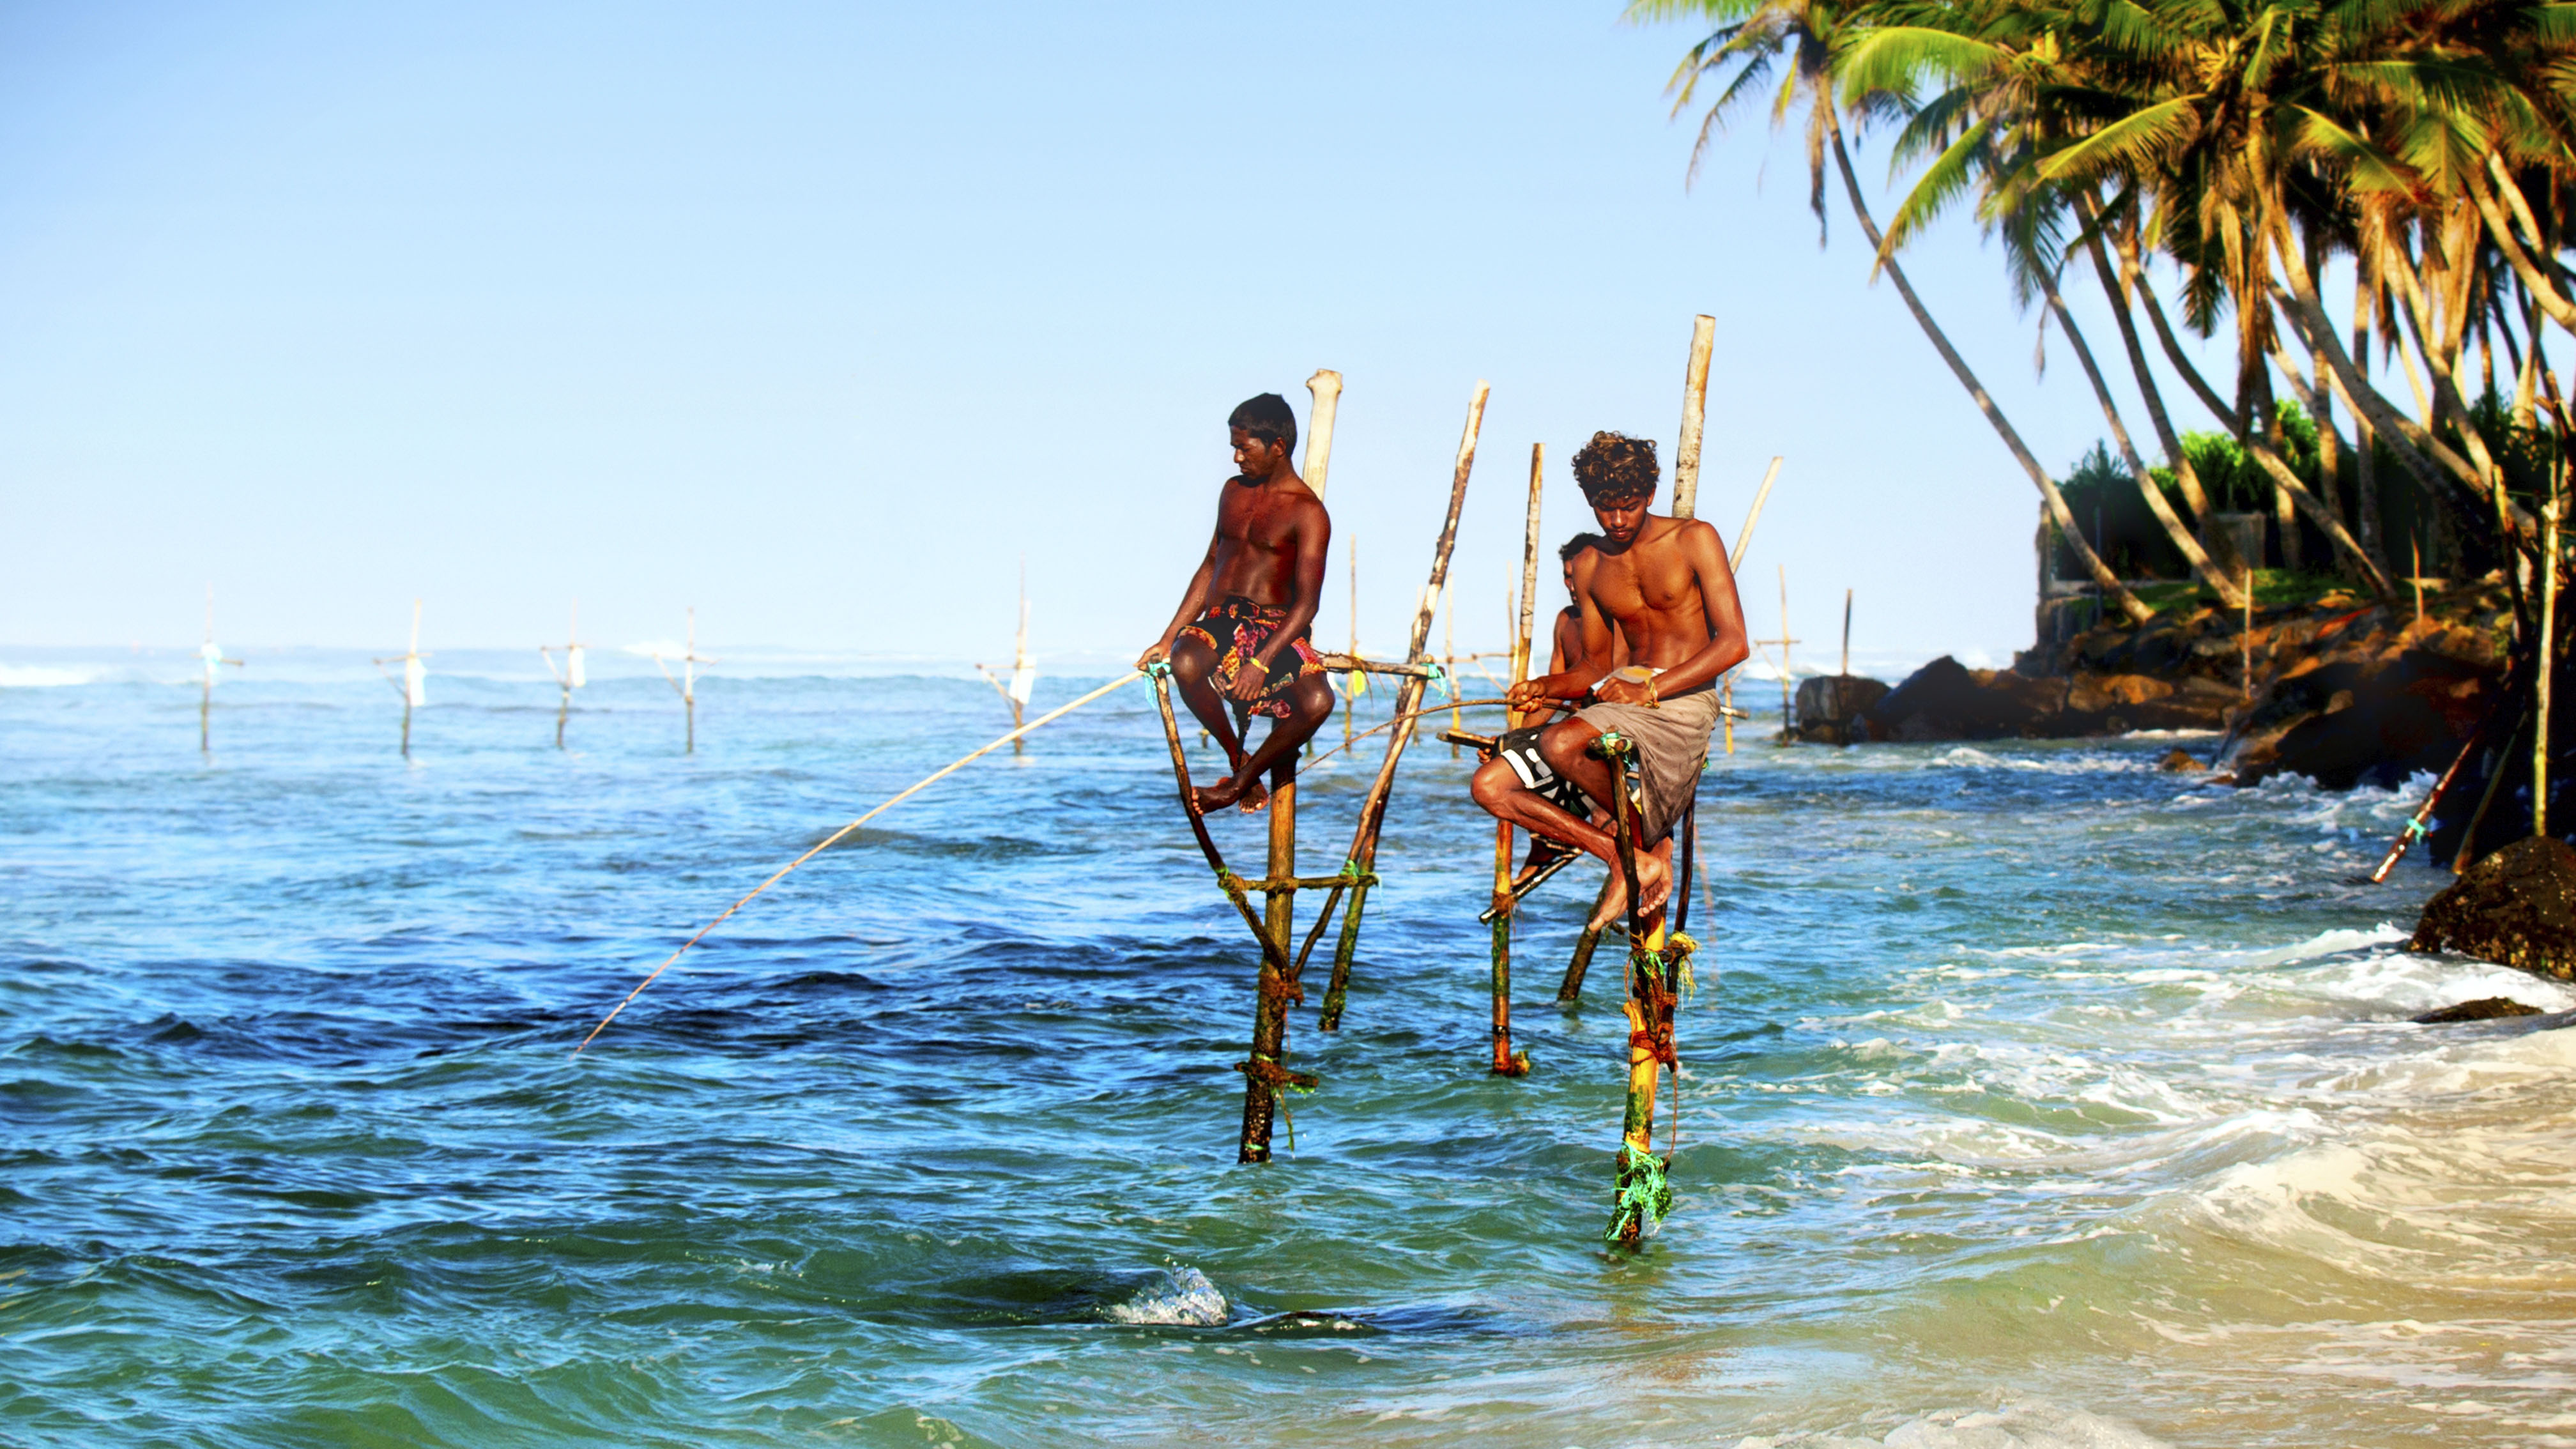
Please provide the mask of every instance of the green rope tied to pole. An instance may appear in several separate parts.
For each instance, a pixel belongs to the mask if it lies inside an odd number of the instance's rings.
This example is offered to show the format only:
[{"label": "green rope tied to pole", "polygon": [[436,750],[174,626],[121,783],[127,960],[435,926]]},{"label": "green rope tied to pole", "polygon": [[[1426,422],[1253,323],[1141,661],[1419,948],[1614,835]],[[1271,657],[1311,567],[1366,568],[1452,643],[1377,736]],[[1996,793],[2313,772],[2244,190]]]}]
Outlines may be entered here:
[{"label": "green rope tied to pole", "polygon": [[1613,1216],[1602,1237],[1605,1242],[1618,1245],[1632,1229],[1641,1237],[1653,1234],[1672,1207],[1673,1197],[1664,1162],[1650,1153],[1637,1151],[1632,1145],[1622,1143],[1618,1187],[1614,1195]]},{"label": "green rope tied to pole", "polygon": [[1425,682],[1426,693],[1436,690],[1444,690],[1454,697],[1456,693],[1454,682],[1442,666],[1435,662],[1426,662],[1425,667],[1428,671]]}]

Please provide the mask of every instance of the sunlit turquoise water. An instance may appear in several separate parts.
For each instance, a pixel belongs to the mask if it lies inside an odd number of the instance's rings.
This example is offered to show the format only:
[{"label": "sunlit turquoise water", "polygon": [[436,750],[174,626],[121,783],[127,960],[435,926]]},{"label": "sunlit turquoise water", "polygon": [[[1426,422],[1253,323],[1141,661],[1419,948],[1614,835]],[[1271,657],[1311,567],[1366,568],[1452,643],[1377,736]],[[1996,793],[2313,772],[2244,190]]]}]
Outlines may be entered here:
[{"label": "sunlit turquoise water", "polygon": [[[1702,809],[1711,884],[1699,997],[1686,1012],[1678,1209],[1641,1256],[1601,1248],[1625,1034],[1603,969],[1579,1011],[1550,1001],[1590,880],[1566,877],[1524,924],[1517,1019],[1538,1070],[1519,1082],[1485,1075],[1485,825],[1445,747],[1417,749],[1403,777],[1346,1030],[1291,1023],[1294,1063],[1322,1074],[1272,1168],[1232,1165],[1254,959],[1177,818],[1149,693],[1132,687],[918,797],[750,906],[576,1061],[579,1036],[675,943],[807,843],[997,731],[998,700],[973,679],[721,676],[704,684],[697,755],[658,676],[595,683],[557,753],[551,688],[511,663],[435,677],[409,765],[393,753],[398,703],[362,662],[316,654],[227,677],[204,761],[184,662],[21,660],[0,681],[0,1441],[34,1445],[1469,1443],[1520,1446],[2576,1443],[2576,1035],[2545,1019],[2431,1030],[2406,1015],[2493,993],[2563,1011],[2576,993],[2499,969],[2396,952],[2432,873],[2355,887],[2408,802],[2400,795],[2214,790],[2151,768],[2170,743],[1742,750],[1713,764]],[[1339,864],[1363,770],[1328,764],[1305,791],[1307,866]],[[1230,821],[1229,848],[1254,865],[1260,825]],[[1045,680],[1042,708],[1088,684]]]}]

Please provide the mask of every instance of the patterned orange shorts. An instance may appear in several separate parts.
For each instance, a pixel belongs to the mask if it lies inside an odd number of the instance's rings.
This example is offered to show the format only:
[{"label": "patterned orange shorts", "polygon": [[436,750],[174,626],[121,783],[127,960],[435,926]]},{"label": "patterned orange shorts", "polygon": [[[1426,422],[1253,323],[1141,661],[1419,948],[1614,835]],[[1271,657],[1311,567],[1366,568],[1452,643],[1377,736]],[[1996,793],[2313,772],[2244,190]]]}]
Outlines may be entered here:
[{"label": "patterned orange shorts", "polygon": [[[1196,637],[1217,653],[1218,661],[1211,681],[1221,693],[1229,690],[1241,671],[1285,622],[1285,608],[1260,604],[1241,596],[1230,596],[1181,631],[1180,637]],[[1325,672],[1308,636],[1300,635],[1269,666],[1266,684],[1248,712],[1283,719],[1291,714],[1287,693],[1300,678]]]}]

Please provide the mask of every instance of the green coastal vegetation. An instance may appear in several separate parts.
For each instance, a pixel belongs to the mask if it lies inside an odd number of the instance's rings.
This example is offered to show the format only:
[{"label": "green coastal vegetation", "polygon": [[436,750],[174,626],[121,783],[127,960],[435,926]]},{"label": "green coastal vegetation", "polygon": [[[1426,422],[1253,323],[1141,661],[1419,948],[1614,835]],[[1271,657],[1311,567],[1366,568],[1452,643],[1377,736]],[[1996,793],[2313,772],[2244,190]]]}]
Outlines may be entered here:
[{"label": "green coastal vegetation", "polygon": [[[2568,479],[2568,399],[2539,343],[2549,330],[2576,335],[2576,294],[2562,221],[2576,173],[2576,4],[2448,0],[1968,0],[1635,0],[1629,18],[1706,25],[1670,82],[1677,114],[1698,114],[1700,149],[1750,114],[1801,134],[1821,243],[1831,181],[1916,322],[2038,491],[2057,574],[2091,582],[2107,609],[2141,626],[2174,605],[2242,607],[2249,574],[2265,592],[2342,589],[2394,604],[2419,574],[2510,582],[2517,637],[2537,623],[2532,589]],[[2035,322],[2043,349],[2080,367],[2103,417],[2104,440],[2061,476],[2044,467],[1946,336],[1902,265],[1910,241],[1962,209],[2001,247],[2009,301]],[[1884,220],[1871,212],[1854,152],[1877,140],[1904,195]],[[2069,288],[2099,289],[2114,335],[2089,337],[2066,304]],[[2226,340],[2233,367],[2203,368],[2183,334]],[[2217,427],[2185,429],[2172,405],[2187,398]],[[2116,374],[2143,405],[2135,417],[2112,390]]]}]

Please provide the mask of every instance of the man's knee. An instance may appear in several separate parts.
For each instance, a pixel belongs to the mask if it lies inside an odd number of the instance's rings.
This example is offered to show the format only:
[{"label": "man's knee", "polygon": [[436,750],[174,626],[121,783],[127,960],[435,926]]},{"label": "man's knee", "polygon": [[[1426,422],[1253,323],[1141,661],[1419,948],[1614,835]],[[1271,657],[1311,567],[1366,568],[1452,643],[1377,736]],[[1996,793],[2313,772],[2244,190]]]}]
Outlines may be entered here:
[{"label": "man's knee", "polygon": [[1213,651],[1205,644],[1193,638],[1184,638],[1174,642],[1169,654],[1169,660],[1175,680],[1186,686],[1195,686],[1204,682],[1213,670],[1215,661]]},{"label": "man's knee", "polygon": [[1590,725],[1578,720],[1569,720],[1543,730],[1538,743],[1539,752],[1555,772],[1561,775],[1575,775],[1588,758],[1587,748],[1600,732]]},{"label": "man's knee", "polygon": [[1290,701],[1293,717],[1299,725],[1310,732],[1330,718],[1334,710],[1335,698],[1330,684],[1322,675],[1301,678],[1291,690]]},{"label": "man's knee", "polygon": [[1471,797],[1476,804],[1490,812],[1496,811],[1508,798],[1523,788],[1516,774],[1508,764],[1499,759],[1491,759],[1482,764],[1471,777],[1470,785]]}]

